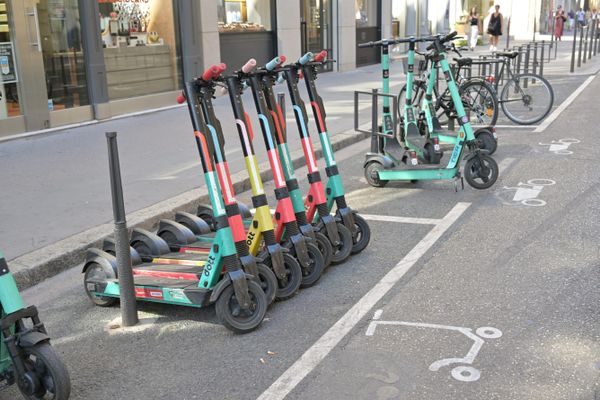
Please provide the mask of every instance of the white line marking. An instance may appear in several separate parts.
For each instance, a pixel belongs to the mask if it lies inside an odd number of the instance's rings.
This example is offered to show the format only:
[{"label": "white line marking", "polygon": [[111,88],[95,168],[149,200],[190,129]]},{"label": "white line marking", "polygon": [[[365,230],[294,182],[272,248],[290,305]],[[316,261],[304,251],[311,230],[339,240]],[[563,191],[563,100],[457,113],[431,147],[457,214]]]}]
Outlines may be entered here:
[{"label": "white line marking", "polygon": [[272,400],[283,399],[304,379],[353,328],[416,263],[440,238],[465,211],[471,204],[462,202],[457,205],[397,264],[366,294],[315,343],[260,396],[257,400]]},{"label": "white line marking", "polygon": [[441,219],[420,218],[391,216],[379,215],[363,214],[359,214],[364,218],[368,220],[376,221],[391,222],[403,223],[412,224],[435,225],[439,224],[443,220]]},{"label": "white line marking", "polygon": [[510,166],[516,161],[514,158],[506,158],[501,161],[498,167],[499,169],[499,174],[501,174]]},{"label": "white line marking", "polygon": [[538,125],[495,125],[494,128],[507,129],[534,129],[538,128]]},{"label": "white line marking", "polygon": [[560,115],[579,95],[592,81],[596,75],[592,75],[585,80],[563,103],[538,126],[533,132],[537,133],[545,131],[548,126],[554,122]]}]

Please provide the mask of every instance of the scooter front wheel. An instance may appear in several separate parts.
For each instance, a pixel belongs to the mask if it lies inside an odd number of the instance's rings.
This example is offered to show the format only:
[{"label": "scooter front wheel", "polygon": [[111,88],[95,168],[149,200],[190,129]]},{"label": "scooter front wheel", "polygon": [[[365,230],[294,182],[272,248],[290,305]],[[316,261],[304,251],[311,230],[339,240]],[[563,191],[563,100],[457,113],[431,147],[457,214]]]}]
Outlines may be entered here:
[{"label": "scooter front wheel", "polygon": [[323,272],[325,265],[324,259],[317,245],[313,243],[306,243],[307,251],[308,255],[310,259],[310,265],[306,268],[302,268],[302,275],[303,273],[302,281],[300,286],[303,288],[311,287],[319,280]]},{"label": "scooter front wheel", "polygon": [[351,253],[355,254],[360,252],[366,248],[370,241],[371,233],[370,228],[368,224],[365,219],[358,214],[354,214],[354,224],[357,232],[356,237],[353,238],[353,244]]},{"label": "scooter front wheel", "polygon": [[340,243],[338,246],[334,246],[333,249],[332,263],[340,263],[346,260],[350,255],[354,244],[351,232],[342,223],[337,223],[338,234],[340,239]]},{"label": "scooter front wheel", "polygon": [[486,189],[492,186],[497,180],[499,173],[498,165],[492,157],[484,154],[480,154],[466,161],[464,169],[464,175],[469,185],[476,189]]},{"label": "scooter front wheel", "polygon": [[333,250],[331,243],[327,237],[327,236],[320,232],[314,232],[316,245],[323,256],[324,262],[324,269],[330,266],[332,260]]},{"label": "scooter front wheel", "polygon": [[[70,397],[71,387],[69,374],[67,369],[51,345],[47,342],[41,342],[32,347],[22,348],[24,356],[23,362],[28,376],[23,379],[20,376],[17,380],[19,390],[25,398],[31,400],[40,399],[66,400]],[[37,382],[32,382],[30,374],[34,376]]]},{"label": "scooter front wheel", "polygon": [[384,187],[388,182],[387,180],[383,180],[379,178],[379,171],[383,170],[383,166],[378,162],[370,162],[365,168],[364,175],[366,180],[368,184],[374,187]]},{"label": "scooter front wheel", "polygon": [[277,279],[274,273],[267,265],[260,263],[257,264],[258,272],[258,276],[260,283],[260,285],[264,292],[269,305],[275,300],[278,288],[278,284]]},{"label": "scooter front wheel", "polygon": [[242,334],[251,332],[257,328],[263,320],[267,310],[268,304],[265,294],[259,284],[253,281],[248,280],[247,282],[250,299],[250,307],[246,310],[242,309],[239,304],[235,295],[233,285],[230,285],[225,288],[217,300],[215,307],[218,318],[225,327],[233,332]]},{"label": "scooter front wheel", "polygon": [[486,130],[480,130],[474,134],[478,142],[478,147],[483,150],[487,150],[488,155],[492,155],[496,151],[497,147],[497,142],[493,135],[490,131]]},{"label": "scooter front wheel", "polygon": [[94,304],[101,307],[109,307],[115,305],[118,301],[118,299],[114,297],[106,297],[97,295],[91,292],[95,289],[95,284],[87,282],[104,281],[116,278],[116,275],[113,270],[110,270],[97,263],[90,264],[84,273],[84,287],[87,295]]},{"label": "scooter front wheel", "polygon": [[[275,277],[277,286],[275,293],[275,298],[279,301],[287,300],[295,295],[300,286],[302,279],[302,271],[300,265],[292,255],[288,253],[283,253],[284,262],[284,266],[286,273],[286,277],[282,279]],[[265,259],[265,264],[269,267],[271,267],[271,259],[269,257]]]}]

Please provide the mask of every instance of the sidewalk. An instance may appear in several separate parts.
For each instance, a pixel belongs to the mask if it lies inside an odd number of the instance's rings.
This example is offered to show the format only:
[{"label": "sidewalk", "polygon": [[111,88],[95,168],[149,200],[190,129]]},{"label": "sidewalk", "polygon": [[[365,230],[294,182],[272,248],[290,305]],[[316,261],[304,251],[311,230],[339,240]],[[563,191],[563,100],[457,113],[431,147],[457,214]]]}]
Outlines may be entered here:
[{"label": "sidewalk", "polygon": [[[29,286],[80,262],[83,250],[111,232],[112,215],[104,131],[118,131],[119,143],[126,207],[131,225],[155,220],[159,216],[166,216],[176,208],[189,208],[206,191],[200,190],[204,185],[187,109],[183,106],[174,109],[94,124],[0,143],[0,156],[3,161],[0,176],[0,184],[5,190],[0,194],[1,246],[23,285]],[[318,86],[325,103],[329,131],[336,146],[346,146],[364,138],[353,131],[353,91],[380,87],[380,65],[373,65],[348,72],[320,74]],[[227,155],[231,172],[243,190],[248,190],[238,137],[227,97],[219,97],[213,102],[225,134]],[[244,96],[246,110],[250,115],[255,135],[255,148],[260,163],[266,161],[264,147],[251,96],[247,92]],[[290,144],[295,158],[302,157],[295,122],[286,99]],[[568,50],[562,42],[559,47],[558,59],[544,66],[568,76]],[[393,62],[391,68],[392,93],[397,92],[404,81],[400,62]],[[309,125],[315,149],[320,149],[311,111]],[[596,57],[585,66],[591,71],[598,68],[600,57]],[[369,105],[366,96],[362,107],[365,118],[369,115]],[[34,269],[41,263],[47,263],[43,272]],[[302,83],[300,82],[304,101],[309,102]],[[486,47],[480,46],[474,54],[483,54]],[[280,84],[275,92],[288,91]],[[473,52],[465,52],[464,56],[472,56]]]}]

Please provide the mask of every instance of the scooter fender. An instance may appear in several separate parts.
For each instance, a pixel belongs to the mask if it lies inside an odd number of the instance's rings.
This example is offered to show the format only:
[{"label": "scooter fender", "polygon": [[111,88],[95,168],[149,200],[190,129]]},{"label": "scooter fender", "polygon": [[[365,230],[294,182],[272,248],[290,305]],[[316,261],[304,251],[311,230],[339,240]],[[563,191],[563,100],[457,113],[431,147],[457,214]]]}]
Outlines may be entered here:
[{"label": "scooter fender", "polygon": [[223,292],[228,286],[233,284],[234,291],[241,307],[247,309],[250,304],[250,299],[248,291],[247,279],[254,279],[253,275],[246,274],[241,270],[235,270],[227,273],[218,283],[213,290],[210,297],[210,302],[215,303]]},{"label": "scooter fender", "polygon": [[138,228],[134,228],[132,231],[130,242],[135,249],[135,242],[141,242],[148,250],[151,254],[140,254],[143,256],[158,256],[164,254],[169,253],[171,250],[168,244],[159,236],[147,230]]},{"label": "scooter fender", "polygon": [[489,151],[488,150],[480,149],[478,151],[472,152],[465,156],[464,159],[465,162],[469,160],[479,156],[481,154],[489,155]]},{"label": "scooter fender", "polygon": [[395,164],[394,163],[394,162],[391,158],[379,153],[367,153],[365,160],[363,164],[363,168],[366,168],[368,164],[372,162],[376,162],[380,164],[385,168],[393,168]]},{"label": "scooter fender", "polygon": [[279,243],[275,243],[266,247],[271,259],[271,263],[273,270],[275,274],[278,279],[282,279],[286,277],[286,273],[283,252],[284,254],[284,250]]},{"label": "scooter fender", "polygon": [[321,216],[321,219],[324,224],[327,234],[327,235],[331,242],[334,247],[340,245],[340,239],[337,227],[336,222],[333,216],[329,215],[324,215],[326,216]]},{"label": "scooter fender", "polygon": [[35,346],[40,343],[45,342],[49,342],[50,338],[47,334],[37,331],[31,331],[26,333],[19,336],[18,345],[24,348],[30,348]]},{"label": "scooter fender", "polygon": [[306,244],[306,238],[300,233],[293,235],[289,238],[294,250],[296,259],[300,262],[301,267],[305,268],[310,266],[311,260],[309,256]]},{"label": "scooter fender", "polygon": [[85,273],[90,266],[94,264],[98,264],[107,272],[107,276],[115,278],[119,277],[118,276],[118,271],[117,266],[116,257],[102,250],[96,248],[92,248],[87,251],[82,272]]},{"label": "scooter fender", "polygon": [[211,229],[209,225],[201,218],[191,213],[183,212],[177,212],[175,215],[175,221],[185,226],[189,229],[196,235],[202,235],[211,233]]},{"label": "scooter fender", "polygon": [[344,226],[349,229],[353,237],[355,237],[357,233],[356,226],[354,220],[354,212],[350,207],[345,207],[337,210],[337,214],[341,220]]},{"label": "scooter fender", "polygon": [[[116,243],[114,238],[107,238],[103,241],[102,250],[112,255],[116,255]],[[132,265],[137,265],[142,263],[143,261],[139,253],[134,248],[130,246],[130,256]]]},{"label": "scooter fender", "polygon": [[256,259],[253,255],[249,254],[245,256],[239,256],[240,261],[242,265],[243,270],[254,277],[255,277],[255,280],[258,279],[258,272],[257,261]]},{"label": "scooter fender", "polygon": [[[158,223],[157,235],[162,238],[165,236],[174,237],[176,241],[176,244],[181,245],[190,244],[196,242],[197,240],[196,236],[193,231],[184,225],[178,222],[170,220],[162,219]],[[167,243],[170,245],[172,243]]]}]

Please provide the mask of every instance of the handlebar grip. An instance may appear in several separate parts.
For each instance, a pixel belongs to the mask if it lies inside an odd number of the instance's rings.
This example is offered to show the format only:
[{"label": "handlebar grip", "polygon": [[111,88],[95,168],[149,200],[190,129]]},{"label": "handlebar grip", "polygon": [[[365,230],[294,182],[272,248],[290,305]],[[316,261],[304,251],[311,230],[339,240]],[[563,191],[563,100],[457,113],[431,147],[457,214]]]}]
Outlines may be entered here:
[{"label": "handlebar grip", "polygon": [[269,71],[271,71],[275,69],[281,62],[280,57],[275,57],[265,65],[265,68]]},{"label": "handlebar grip", "polygon": [[186,102],[186,98],[184,94],[182,93],[179,95],[178,95],[176,100],[178,104],[184,104],[182,103]]},{"label": "handlebar grip", "polygon": [[374,46],[374,42],[372,41],[364,43],[362,43],[358,44],[358,48],[374,47],[372,46]]},{"label": "handlebar grip", "polygon": [[257,63],[255,59],[253,58],[251,58],[242,66],[241,70],[243,73],[247,73],[251,72],[254,67],[255,67]]},{"label": "handlebar grip", "polygon": [[313,60],[317,62],[321,62],[326,59],[326,58],[328,54],[326,50],[323,50],[315,56]]},{"label": "handlebar grip", "polygon": [[204,81],[208,81],[212,79],[215,75],[219,73],[220,69],[217,65],[214,65],[209,68],[205,70],[201,77]]},{"label": "handlebar grip", "polygon": [[277,76],[277,81],[276,81],[277,83],[281,83],[285,81],[285,78],[283,73],[279,73],[278,78]]},{"label": "handlebar grip", "polygon": [[308,52],[302,56],[298,61],[299,64],[305,64],[310,61],[313,57],[313,53],[312,52]]},{"label": "handlebar grip", "polygon": [[280,61],[278,65],[276,66],[280,66],[282,65],[286,62],[287,58],[285,55],[280,55],[279,57],[279,61]]},{"label": "handlebar grip", "polygon": [[457,31],[453,31],[444,37],[441,41],[442,43],[445,42],[449,41],[456,37],[458,35]]}]

